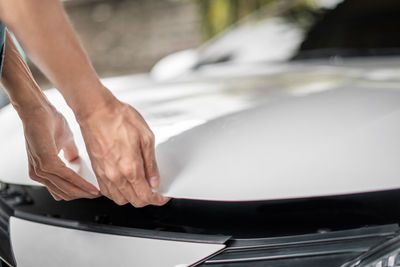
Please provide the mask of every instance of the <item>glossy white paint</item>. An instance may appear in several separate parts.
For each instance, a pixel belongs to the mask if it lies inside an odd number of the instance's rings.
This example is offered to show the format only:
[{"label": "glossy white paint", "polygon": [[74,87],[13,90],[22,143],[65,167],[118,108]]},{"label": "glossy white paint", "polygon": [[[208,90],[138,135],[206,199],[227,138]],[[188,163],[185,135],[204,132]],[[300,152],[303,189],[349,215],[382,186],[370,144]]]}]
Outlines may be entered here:
[{"label": "glossy white paint", "polygon": [[[202,84],[189,87],[184,85],[140,90],[127,93],[117,89],[113,92],[121,99],[139,109],[150,125],[156,135],[157,143],[163,142],[169,138],[195,126],[203,123],[212,118],[240,110],[250,105],[245,103],[241,97],[226,97],[217,93],[222,89],[213,85]],[[41,185],[28,178],[28,169],[22,123],[12,106],[7,106],[0,111],[0,125],[4,125],[0,132],[0,143],[2,148],[0,152],[0,180],[9,183],[31,185]],[[93,173],[80,130],[72,112],[58,91],[54,90],[47,90],[46,95],[53,104],[66,118],[74,135],[80,154],[80,159],[72,163],[65,163],[76,171],[87,180],[97,186],[97,182]],[[199,105],[203,108],[190,110],[190,108]],[[154,106],[148,103],[155,102]],[[182,102],[183,97],[186,101]]]},{"label": "glossy white paint", "polygon": [[85,267],[89,266],[104,267],[122,267],[131,266],[162,267],[188,266],[216,252],[226,246],[219,244],[196,243],[171,241],[104,234],[70,229],[42,224],[11,217],[10,222],[11,240],[15,257],[18,267],[40,267],[47,266],[68,267],[72,266],[77,267]]},{"label": "glossy white paint", "polygon": [[[146,81],[135,89],[128,77],[107,80],[108,85],[120,99],[136,107],[146,118],[156,135],[158,146],[158,159],[162,176],[161,192],[170,197],[221,200],[243,200],[276,199],[340,194],[400,188],[400,165],[396,163],[400,155],[399,134],[400,118],[398,114],[400,88],[398,60],[354,60],[343,66],[325,65],[320,63],[267,65],[263,68],[227,68],[216,76],[217,71],[203,72],[197,76],[178,81],[153,84]],[[0,179],[7,183],[34,184],[28,177],[23,135],[21,124],[14,110],[10,106],[0,111]],[[79,130],[71,112],[58,92],[51,90],[46,92],[51,102],[65,115],[71,126],[80,150],[81,160],[71,165],[88,180],[96,184]]]},{"label": "glossy white paint", "polygon": [[226,116],[204,124],[173,138],[158,148],[158,157],[163,179],[162,190],[165,194],[180,198],[234,201],[280,199],[344,194],[400,188],[400,165],[397,161],[400,157],[400,93],[396,90],[382,90],[348,89],[322,92],[302,97],[284,99],[246,111]]}]

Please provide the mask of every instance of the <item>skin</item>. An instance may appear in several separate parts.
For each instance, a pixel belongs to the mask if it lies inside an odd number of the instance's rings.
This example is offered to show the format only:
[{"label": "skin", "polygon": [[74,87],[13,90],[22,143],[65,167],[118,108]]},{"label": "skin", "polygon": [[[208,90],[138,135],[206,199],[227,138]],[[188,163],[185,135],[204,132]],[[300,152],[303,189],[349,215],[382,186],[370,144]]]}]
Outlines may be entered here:
[{"label": "skin", "polygon": [[160,185],[160,178],[155,156],[154,135],[140,114],[132,107],[120,101],[105,87],[101,83],[71,26],[59,1],[55,0],[0,0],[0,20],[13,31],[30,58],[52,82],[61,93],[73,111],[80,126],[89,156],[100,187],[100,191],[66,166],[57,155],[62,149],[66,159],[71,161],[79,157],[78,151],[66,120],[47,99],[34,80],[27,66],[21,57],[8,33],[6,38],[5,55],[1,82],[23,123],[29,164],[29,174],[32,179],[45,185],[56,200],[71,200],[79,198],[94,198],[103,195],[111,199],[120,206],[129,203],[136,207],[165,204],[169,199],[159,195],[155,190]]}]

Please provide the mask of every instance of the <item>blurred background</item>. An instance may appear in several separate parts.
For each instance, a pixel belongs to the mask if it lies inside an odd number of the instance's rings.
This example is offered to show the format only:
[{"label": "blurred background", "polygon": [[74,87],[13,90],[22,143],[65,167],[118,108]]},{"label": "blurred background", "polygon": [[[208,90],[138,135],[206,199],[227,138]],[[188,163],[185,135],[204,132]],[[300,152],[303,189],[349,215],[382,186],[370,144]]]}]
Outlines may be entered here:
[{"label": "blurred background", "polygon": [[[65,0],[63,3],[72,23],[89,55],[96,70],[101,77],[107,77],[126,74],[148,72],[157,61],[165,56],[174,52],[197,47],[242,18],[256,10],[278,0]],[[30,63],[31,69],[36,80],[43,90],[52,86],[35,66]]]}]

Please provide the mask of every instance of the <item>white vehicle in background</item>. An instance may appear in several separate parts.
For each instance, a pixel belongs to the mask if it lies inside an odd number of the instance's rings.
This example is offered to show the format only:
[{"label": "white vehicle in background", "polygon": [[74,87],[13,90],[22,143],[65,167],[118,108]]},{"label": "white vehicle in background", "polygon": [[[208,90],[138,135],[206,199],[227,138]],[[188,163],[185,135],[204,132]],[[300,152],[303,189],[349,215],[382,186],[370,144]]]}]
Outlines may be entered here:
[{"label": "white vehicle in background", "polygon": [[[157,157],[162,177],[160,193],[173,198],[166,206],[137,209],[129,205],[119,206],[105,198],[59,202],[53,200],[45,188],[29,179],[22,127],[14,110],[9,105],[0,111],[0,181],[0,256],[4,264],[21,267],[50,266],[264,266],[285,267],[316,266],[371,267],[400,265],[400,45],[400,35],[395,34],[400,25],[400,1],[346,0],[338,5],[322,6],[306,1],[279,1],[278,6],[271,6],[201,48],[161,61],[152,71],[154,81],[135,86],[133,75],[103,80],[120,99],[136,107],[150,124],[157,138]],[[81,158],[69,166],[91,182],[96,184],[78,127],[73,119],[73,115],[57,91],[48,90],[47,97],[67,117],[80,148]]]}]

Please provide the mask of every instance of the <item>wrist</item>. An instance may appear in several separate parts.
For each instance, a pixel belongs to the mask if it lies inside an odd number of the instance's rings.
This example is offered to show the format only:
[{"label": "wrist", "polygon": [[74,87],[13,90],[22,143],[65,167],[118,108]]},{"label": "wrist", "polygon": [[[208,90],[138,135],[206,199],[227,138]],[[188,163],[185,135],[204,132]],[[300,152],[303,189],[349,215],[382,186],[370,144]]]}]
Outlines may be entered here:
[{"label": "wrist", "polygon": [[25,124],[29,122],[34,120],[37,121],[33,118],[41,118],[45,115],[49,115],[57,113],[57,111],[54,106],[53,106],[47,101],[45,102],[32,104],[28,106],[21,107],[14,105],[14,107],[16,110],[23,124]]},{"label": "wrist", "polygon": [[74,112],[77,122],[81,124],[88,120],[92,116],[100,111],[108,110],[112,110],[116,102],[119,102],[115,97],[108,89],[101,85],[102,86],[98,88],[91,93],[90,96],[84,97],[73,103],[71,107]]},{"label": "wrist", "polygon": [[24,122],[37,114],[47,113],[55,111],[54,107],[48,100],[44,94],[37,88],[30,90],[25,90],[22,92],[20,92],[24,94],[11,97],[11,103],[21,119]]}]

